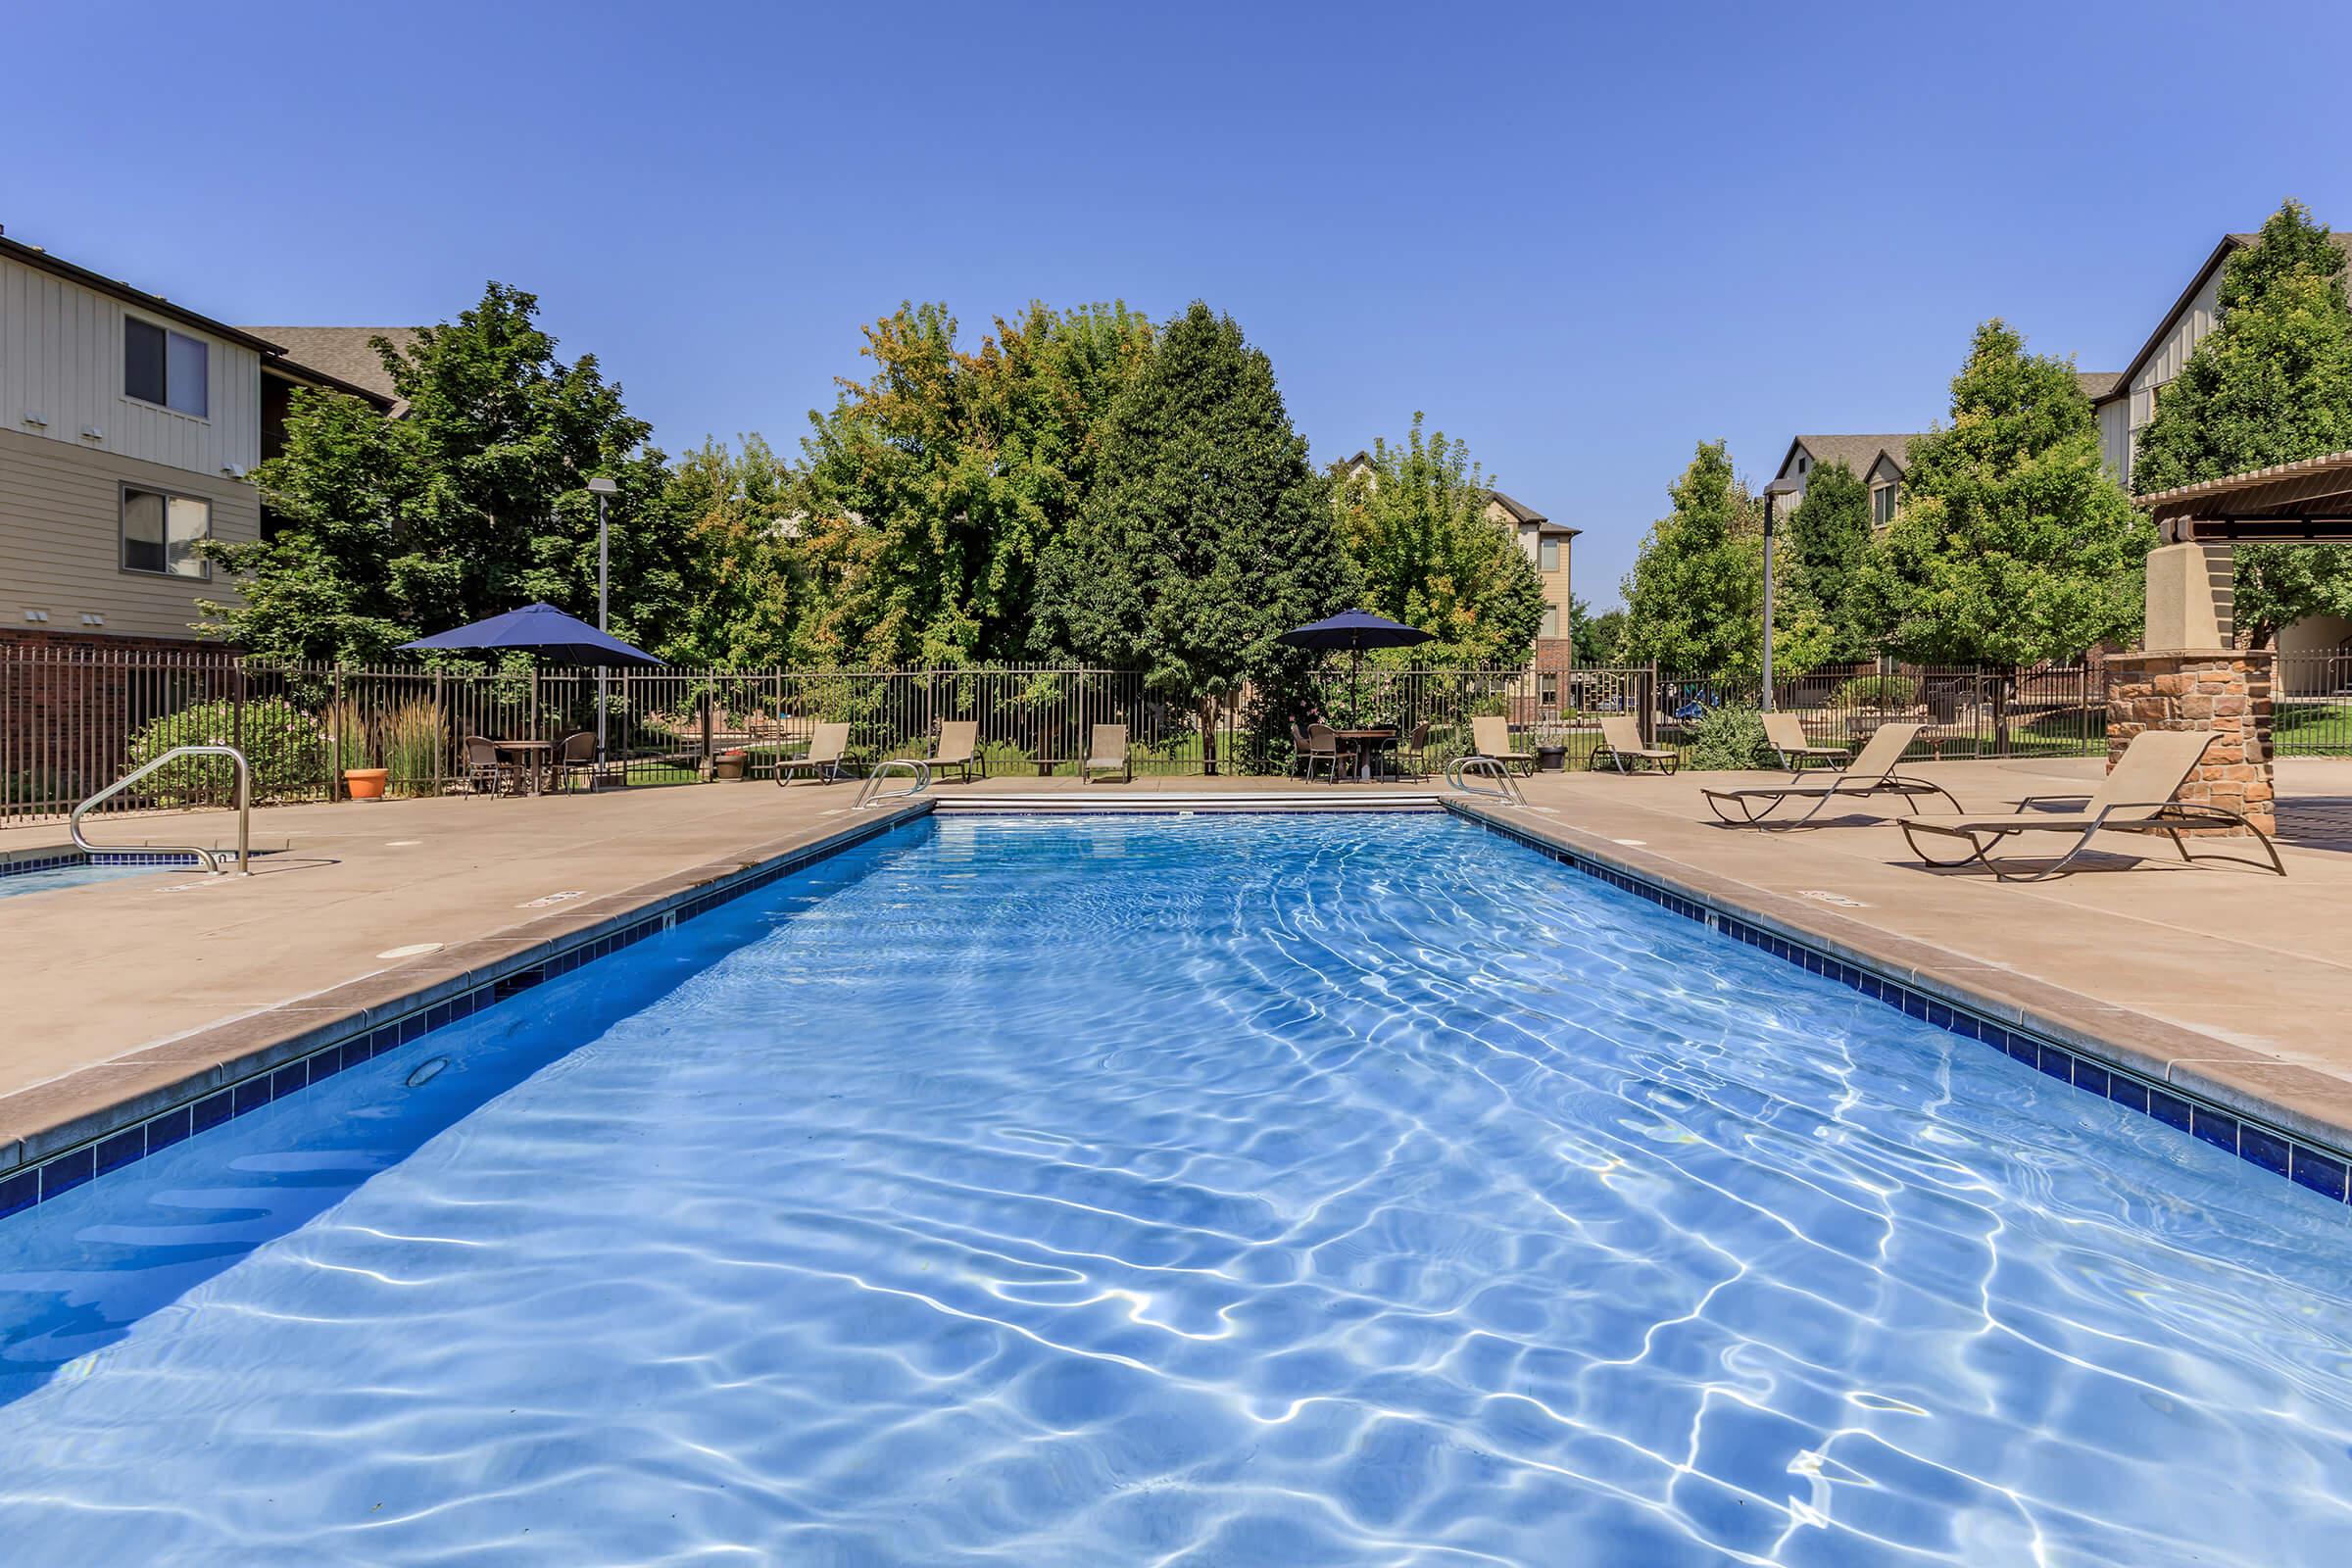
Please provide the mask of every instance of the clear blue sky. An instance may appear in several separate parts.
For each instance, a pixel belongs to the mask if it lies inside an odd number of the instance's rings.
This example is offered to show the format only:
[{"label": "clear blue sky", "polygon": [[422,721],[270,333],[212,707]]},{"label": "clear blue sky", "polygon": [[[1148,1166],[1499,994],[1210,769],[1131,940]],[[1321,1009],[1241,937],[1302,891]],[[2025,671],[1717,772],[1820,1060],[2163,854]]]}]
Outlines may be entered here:
[{"label": "clear blue sky", "polygon": [[756,429],[789,449],[837,375],[858,373],[858,327],[906,298],[947,300],[971,337],[1023,303],[1121,298],[1161,318],[1198,296],[1234,315],[1273,359],[1294,417],[1321,462],[1403,430],[1416,408],[1470,446],[1504,490],[1587,531],[1575,554],[1578,591],[1604,606],[1695,440],[1727,436],[1742,473],[1766,476],[1792,431],[1924,429],[1978,319],[1997,314],[2085,368],[2120,368],[2223,231],[2253,226],[2288,193],[2334,225],[2352,224],[2352,159],[2341,96],[2352,8],[2339,5],[1340,5],[1024,6],[20,6],[5,23],[15,154],[0,176],[0,223],[20,238],[233,321],[368,324],[443,319],[494,278],[535,290],[566,355],[594,351],[669,450]]}]

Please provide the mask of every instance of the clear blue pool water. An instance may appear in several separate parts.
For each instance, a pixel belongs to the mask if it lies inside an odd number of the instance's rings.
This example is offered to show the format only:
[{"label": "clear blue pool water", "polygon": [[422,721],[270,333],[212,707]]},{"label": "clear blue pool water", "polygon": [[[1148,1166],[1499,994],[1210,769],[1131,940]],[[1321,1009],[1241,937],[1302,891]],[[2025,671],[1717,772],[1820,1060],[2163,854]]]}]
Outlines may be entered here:
[{"label": "clear blue pool water", "polygon": [[172,869],[149,864],[119,865],[82,863],[0,876],[0,898],[122,879],[139,875],[152,875]]},{"label": "clear blue pool water", "polygon": [[0,1534],[9,1561],[1053,1565],[2259,1564],[2352,1562],[2352,1244],[2343,1207],[1448,818],[935,822],[906,828],[0,1225]]}]

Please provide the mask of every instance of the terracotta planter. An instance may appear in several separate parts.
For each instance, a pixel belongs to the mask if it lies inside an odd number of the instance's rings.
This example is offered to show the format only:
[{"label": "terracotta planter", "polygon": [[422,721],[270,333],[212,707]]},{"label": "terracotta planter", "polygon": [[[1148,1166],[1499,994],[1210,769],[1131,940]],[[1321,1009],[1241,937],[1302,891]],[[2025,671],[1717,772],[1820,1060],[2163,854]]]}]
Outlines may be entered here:
[{"label": "terracotta planter", "polygon": [[741,781],[746,775],[748,757],[742,754],[721,754],[714,758],[712,763],[714,779],[721,781]]},{"label": "terracotta planter", "polygon": [[383,798],[386,792],[389,769],[379,768],[344,769],[343,776],[348,796],[355,800],[374,800]]}]

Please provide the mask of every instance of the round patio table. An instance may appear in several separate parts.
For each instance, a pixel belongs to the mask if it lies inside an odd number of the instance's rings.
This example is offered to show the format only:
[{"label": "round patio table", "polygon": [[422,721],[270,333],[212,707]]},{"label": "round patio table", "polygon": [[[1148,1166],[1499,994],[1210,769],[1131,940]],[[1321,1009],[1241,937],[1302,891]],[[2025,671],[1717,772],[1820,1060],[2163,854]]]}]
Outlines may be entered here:
[{"label": "round patio table", "polygon": [[1337,741],[1349,746],[1356,756],[1356,776],[1366,780],[1373,776],[1373,754],[1384,744],[1394,745],[1398,736],[1398,730],[1392,726],[1344,729],[1334,730]]},{"label": "round patio table", "polygon": [[516,759],[516,766],[521,770],[526,786],[526,793],[534,796],[541,793],[542,770],[545,762],[552,760],[554,742],[517,739],[497,739],[492,744],[502,758],[512,755]]}]

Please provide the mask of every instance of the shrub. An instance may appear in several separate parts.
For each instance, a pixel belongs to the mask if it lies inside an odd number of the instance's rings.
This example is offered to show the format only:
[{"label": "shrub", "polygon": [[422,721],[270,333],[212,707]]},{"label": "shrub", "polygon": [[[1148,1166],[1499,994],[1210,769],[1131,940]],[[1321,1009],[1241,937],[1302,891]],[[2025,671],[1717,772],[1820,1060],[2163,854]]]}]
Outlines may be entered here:
[{"label": "shrub", "polygon": [[1709,709],[1685,728],[1689,766],[1694,770],[1741,770],[1773,765],[1773,753],[1766,738],[1761,710],[1745,706],[1728,706]]},{"label": "shrub", "polygon": [[419,795],[432,793],[444,771],[443,763],[449,753],[449,724],[440,703],[430,699],[416,699],[401,705],[387,715],[380,726],[385,763],[390,770],[390,782],[405,793]]},{"label": "shrub", "polygon": [[[151,721],[132,736],[128,749],[132,766],[142,765],[177,746],[205,744],[239,746],[252,771],[252,790],[255,801],[306,798],[318,794],[326,772],[331,748],[316,720],[296,705],[277,697],[242,704],[241,727],[238,703],[224,699],[200,703]],[[141,783],[145,797],[163,806],[230,799],[233,776],[225,760],[195,758],[170,764]]]},{"label": "shrub", "polygon": [[1831,701],[1831,707],[1851,709],[1872,708],[1888,710],[1907,710],[1918,702],[1917,683],[1913,677],[1896,675],[1869,675],[1848,679],[1836,688]]},{"label": "shrub", "polygon": [[358,703],[347,698],[338,703],[330,703],[318,715],[318,723],[325,736],[336,766],[343,771],[370,766],[371,740],[370,727]]}]

